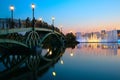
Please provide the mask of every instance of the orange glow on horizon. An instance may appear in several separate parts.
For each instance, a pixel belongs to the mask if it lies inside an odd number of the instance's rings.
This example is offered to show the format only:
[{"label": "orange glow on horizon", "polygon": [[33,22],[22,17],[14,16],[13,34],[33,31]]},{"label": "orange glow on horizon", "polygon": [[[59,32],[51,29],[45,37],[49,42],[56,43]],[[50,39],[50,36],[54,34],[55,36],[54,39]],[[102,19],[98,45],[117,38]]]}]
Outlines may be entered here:
[{"label": "orange glow on horizon", "polygon": [[113,27],[108,25],[108,27],[106,24],[105,26],[93,27],[88,26],[90,27],[82,27],[84,28],[78,27],[74,27],[66,28],[68,27],[64,28],[63,33],[65,34],[70,32],[74,33],[79,32],[87,33],[94,32],[101,32],[101,30],[107,30],[105,31],[116,30],[120,30],[120,25],[116,25],[116,28],[114,25]]}]

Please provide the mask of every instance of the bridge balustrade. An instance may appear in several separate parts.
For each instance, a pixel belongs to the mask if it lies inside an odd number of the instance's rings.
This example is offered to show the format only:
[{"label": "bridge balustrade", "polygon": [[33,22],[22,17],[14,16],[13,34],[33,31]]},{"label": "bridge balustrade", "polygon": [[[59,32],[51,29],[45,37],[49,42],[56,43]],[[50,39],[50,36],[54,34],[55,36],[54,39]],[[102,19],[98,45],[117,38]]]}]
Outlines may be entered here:
[{"label": "bridge balustrade", "polygon": [[[14,29],[12,28],[16,29],[17,28],[28,28],[32,27],[32,21],[30,20],[26,20],[28,19],[25,20],[15,19],[14,18],[12,23],[10,18],[3,19],[5,18],[0,18],[0,30]],[[52,25],[47,24],[46,22],[42,21],[35,20],[35,25],[34,23],[35,28],[44,28],[53,30],[54,29],[55,31],[60,32],[60,30],[56,27],[55,27]],[[53,27],[54,27],[54,28],[53,28]]]}]

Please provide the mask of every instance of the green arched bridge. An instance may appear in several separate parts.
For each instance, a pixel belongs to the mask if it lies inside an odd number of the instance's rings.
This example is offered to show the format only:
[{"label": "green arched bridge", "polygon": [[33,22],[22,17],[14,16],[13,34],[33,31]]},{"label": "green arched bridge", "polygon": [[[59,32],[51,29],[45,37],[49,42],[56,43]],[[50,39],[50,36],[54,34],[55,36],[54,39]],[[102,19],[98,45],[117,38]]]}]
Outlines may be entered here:
[{"label": "green arched bridge", "polygon": [[[28,48],[33,48],[37,46],[41,47],[41,45],[42,47],[47,39],[49,41],[50,40],[54,43],[54,42],[58,42],[62,45],[64,46],[65,39],[64,34],[57,28],[53,26],[55,25],[48,25],[48,24],[44,22],[38,21],[35,22],[34,27],[31,26],[31,22],[28,22],[24,20],[14,20],[14,24],[12,21],[11,23],[9,19],[0,19],[0,45],[7,47],[5,46],[11,46],[11,44],[13,44],[21,46]],[[56,45],[57,45],[57,44],[53,44]]]}]

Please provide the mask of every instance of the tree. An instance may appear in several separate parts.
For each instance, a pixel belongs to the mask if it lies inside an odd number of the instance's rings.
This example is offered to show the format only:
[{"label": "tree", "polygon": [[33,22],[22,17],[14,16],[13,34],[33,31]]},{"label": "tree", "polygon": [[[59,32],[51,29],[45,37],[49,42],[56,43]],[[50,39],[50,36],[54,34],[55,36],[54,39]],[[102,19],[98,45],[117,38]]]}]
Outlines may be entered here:
[{"label": "tree", "polygon": [[76,36],[72,33],[67,33],[65,36],[67,43],[71,43],[76,41]]}]

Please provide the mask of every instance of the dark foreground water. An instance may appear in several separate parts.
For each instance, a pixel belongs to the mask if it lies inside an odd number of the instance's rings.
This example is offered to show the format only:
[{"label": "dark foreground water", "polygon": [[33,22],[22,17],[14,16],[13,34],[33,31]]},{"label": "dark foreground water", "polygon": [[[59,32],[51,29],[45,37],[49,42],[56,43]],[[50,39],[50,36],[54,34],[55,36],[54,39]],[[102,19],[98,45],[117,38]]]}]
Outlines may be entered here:
[{"label": "dark foreground water", "polygon": [[[49,67],[45,68],[42,67],[44,70],[40,70],[37,74],[36,72],[37,69],[34,70],[34,66],[36,69],[37,67],[37,66],[35,67],[36,63],[38,64],[39,62],[39,58],[37,58],[36,57],[36,62],[34,62],[35,59],[33,58],[28,58],[33,60],[30,61],[34,64],[31,64],[29,60],[27,62],[30,64],[29,69],[32,71],[28,72],[27,71],[28,71],[26,67],[21,67],[19,70],[15,71],[14,70],[11,74],[7,74],[9,75],[14,74],[8,80],[44,80],[120,80],[120,44],[116,43],[101,43],[103,44],[97,43],[80,43],[74,48],[67,48],[62,56],[55,61],[54,63],[50,63]],[[6,62],[6,61],[0,63],[0,74],[2,74],[2,69],[3,70],[5,70],[4,66],[6,66],[2,64]],[[44,61],[45,62],[41,64],[43,65],[47,64],[49,63]],[[16,76],[17,72],[21,72],[17,75],[17,79]],[[38,67],[38,70],[41,66],[40,64]],[[5,71],[3,71],[4,75],[5,73]],[[24,66],[25,64],[21,65]],[[23,73],[27,72],[26,74]],[[32,66],[32,70],[31,68]],[[9,70],[8,72],[10,72]]]}]

